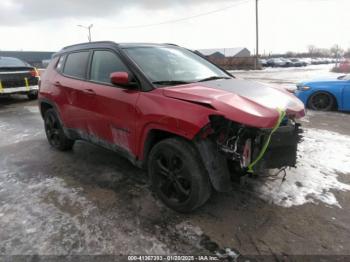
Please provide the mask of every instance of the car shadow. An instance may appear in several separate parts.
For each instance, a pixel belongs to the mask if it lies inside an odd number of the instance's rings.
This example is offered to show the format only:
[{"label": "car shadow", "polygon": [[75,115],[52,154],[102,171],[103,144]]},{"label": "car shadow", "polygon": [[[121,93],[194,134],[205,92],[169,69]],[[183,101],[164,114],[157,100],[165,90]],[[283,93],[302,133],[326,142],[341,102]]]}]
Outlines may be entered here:
[{"label": "car shadow", "polygon": [[23,95],[12,95],[10,96],[0,96],[0,110],[3,107],[9,106],[10,105],[23,104],[31,102],[34,102],[29,100],[28,100],[27,96]]}]

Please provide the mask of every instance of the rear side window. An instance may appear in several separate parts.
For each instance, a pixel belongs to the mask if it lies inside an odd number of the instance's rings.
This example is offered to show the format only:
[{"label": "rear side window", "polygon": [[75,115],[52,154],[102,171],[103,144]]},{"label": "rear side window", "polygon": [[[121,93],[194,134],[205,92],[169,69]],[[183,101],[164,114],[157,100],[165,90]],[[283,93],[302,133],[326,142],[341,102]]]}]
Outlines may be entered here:
[{"label": "rear side window", "polygon": [[61,56],[58,61],[56,67],[57,71],[62,72],[63,64],[65,56]]},{"label": "rear side window", "polygon": [[85,79],[86,75],[86,70],[88,62],[89,56],[89,52],[87,51],[83,51],[85,52],[80,52],[72,53],[67,56],[63,72],[65,75],[70,76],[81,79]]},{"label": "rear side window", "polygon": [[127,72],[130,74],[128,69],[119,57],[114,53],[110,51],[104,51],[106,50],[102,51],[95,51],[93,57],[91,67],[91,75],[90,79],[94,81],[105,83],[111,83],[110,78],[110,74],[114,72]]}]

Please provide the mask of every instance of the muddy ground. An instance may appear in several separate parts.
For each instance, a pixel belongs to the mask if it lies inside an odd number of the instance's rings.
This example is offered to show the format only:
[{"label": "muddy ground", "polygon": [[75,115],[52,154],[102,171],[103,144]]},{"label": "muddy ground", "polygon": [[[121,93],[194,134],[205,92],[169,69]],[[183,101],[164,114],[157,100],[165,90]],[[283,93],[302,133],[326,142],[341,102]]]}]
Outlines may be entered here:
[{"label": "muddy ground", "polygon": [[[205,206],[192,214],[184,215],[173,212],[157,200],[149,188],[147,174],[114,153],[84,142],[77,142],[73,151],[64,153],[53,150],[47,143],[43,129],[43,123],[35,102],[17,96],[0,99],[0,255],[122,255],[140,254],[167,255],[212,254],[226,248],[226,253],[233,255],[232,251],[239,252],[242,256],[269,255],[350,255],[350,160],[350,147],[346,144],[350,135],[350,114],[333,112],[327,113],[310,112],[302,123],[308,131],[302,153],[306,164],[287,174],[286,181],[282,183],[281,177],[273,181],[266,180],[248,181],[243,185],[235,184],[233,193],[215,194]],[[294,76],[288,82],[299,81],[298,75],[316,75],[325,73],[329,70],[325,66],[312,68],[302,72],[284,69],[261,72],[235,72],[239,76],[277,84],[285,84],[285,75]],[[339,141],[341,156],[336,156],[338,148],[329,149]],[[315,163],[330,163],[319,170]],[[324,179],[318,181],[317,174]],[[334,155],[330,161],[327,155]],[[318,145],[315,149],[309,150],[314,145]],[[339,157],[343,160],[338,164]]]}]

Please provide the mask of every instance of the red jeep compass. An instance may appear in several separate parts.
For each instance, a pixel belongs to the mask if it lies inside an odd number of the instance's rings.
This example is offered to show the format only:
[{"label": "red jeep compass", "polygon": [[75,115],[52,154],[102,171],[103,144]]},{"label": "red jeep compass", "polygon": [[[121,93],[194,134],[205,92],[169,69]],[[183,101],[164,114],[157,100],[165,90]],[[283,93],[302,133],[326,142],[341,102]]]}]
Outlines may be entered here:
[{"label": "red jeep compass", "polygon": [[85,140],[118,152],[139,167],[147,168],[152,185],[159,198],[168,206],[180,212],[188,212],[204,204],[211,195],[212,190],[223,192],[230,190],[234,176],[258,172],[263,169],[280,168],[295,166],[299,126],[295,121],[304,115],[304,105],[295,97],[286,91],[277,89],[261,84],[236,78],[192,51],[170,44],[117,44],[113,42],[94,42],[75,45],[64,48],[54,56],[42,79],[39,95],[39,105],[45,124],[46,135],[50,144],[60,150],[68,150],[72,148],[75,140]]}]

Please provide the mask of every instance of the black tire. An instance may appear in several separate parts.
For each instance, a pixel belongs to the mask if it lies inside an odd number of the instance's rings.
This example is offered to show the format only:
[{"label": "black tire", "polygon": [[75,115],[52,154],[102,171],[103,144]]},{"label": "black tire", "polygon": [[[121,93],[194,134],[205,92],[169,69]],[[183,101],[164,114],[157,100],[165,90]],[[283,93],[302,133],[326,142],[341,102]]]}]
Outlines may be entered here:
[{"label": "black tire", "polygon": [[58,117],[57,114],[54,109],[48,109],[45,114],[44,118],[45,130],[48,141],[52,147],[61,151],[66,151],[72,149],[73,146],[75,141],[70,139],[65,135]]},{"label": "black tire", "polygon": [[28,99],[31,100],[36,100],[38,97],[38,92],[31,92],[27,94]]},{"label": "black tire", "polygon": [[161,200],[169,207],[179,212],[185,213],[190,212],[204,204],[209,198],[211,194],[211,185],[208,174],[196,149],[188,142],[180,138],[169,138],[160,142],[154,146],[150,153],[148,160],[148,170],[153,189]]},{"label": "black tire", "polygon": [[335,104],[335,102],[333,96],[326,92],[318,92],[310,96],[308,103],[308,107],[313,110],[320,111],[329,111],[333,109]]}]

